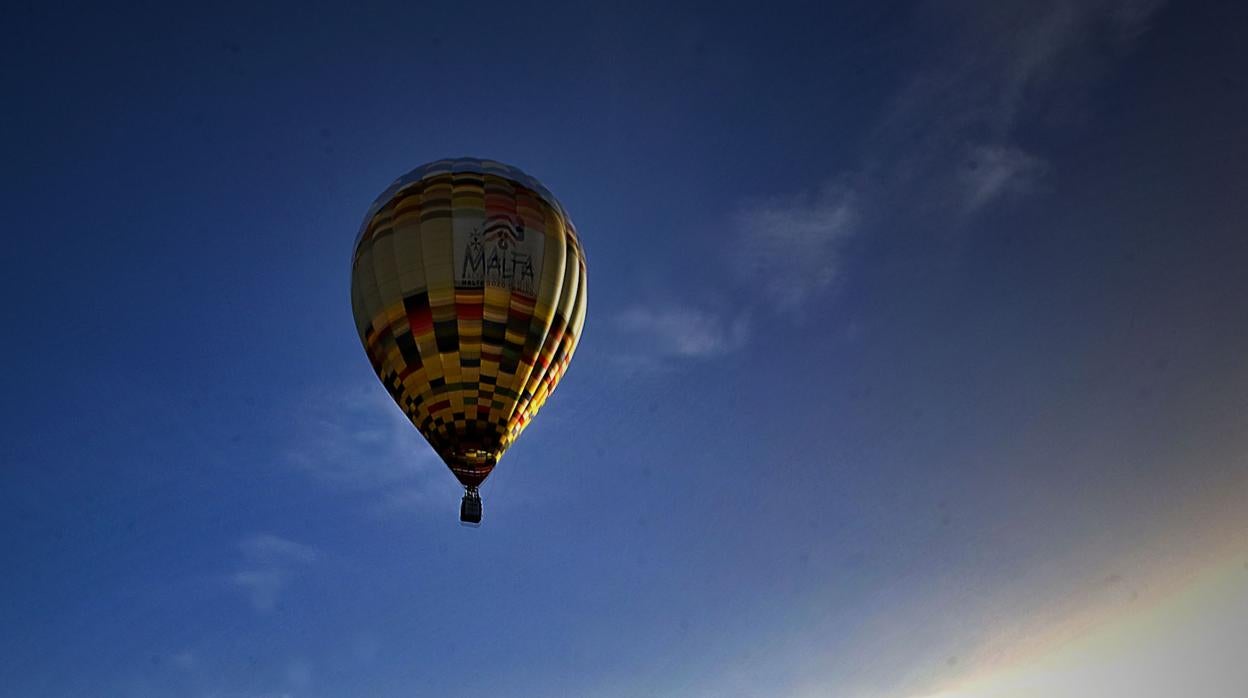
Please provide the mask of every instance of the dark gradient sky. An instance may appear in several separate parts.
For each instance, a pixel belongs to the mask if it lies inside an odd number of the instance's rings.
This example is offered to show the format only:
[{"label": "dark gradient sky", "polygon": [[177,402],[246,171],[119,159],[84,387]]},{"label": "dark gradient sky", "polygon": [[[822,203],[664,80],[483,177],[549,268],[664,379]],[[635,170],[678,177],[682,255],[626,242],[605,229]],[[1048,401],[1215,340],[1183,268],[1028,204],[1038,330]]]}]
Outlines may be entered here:
[{"label": "dark gradient sky", "polygon": [[[1248,400],[1248,18],[1236,2],[1089,1],[924,3],[470,4],[12,4],[1,27],[4,324],[0,492],[0,696],[831,696],[1238,696],[1248,671],[1230,648],[1248,644]],[[476,531],[457,526],[458,487],[375,380],[352,327],[348,291],[350,245],[367,205],[396,176],[428,160],[464,154],[519,165],[556,192],[581,230],[589,261],[590,315],[567,378],[483,489],[486,524]]]}]

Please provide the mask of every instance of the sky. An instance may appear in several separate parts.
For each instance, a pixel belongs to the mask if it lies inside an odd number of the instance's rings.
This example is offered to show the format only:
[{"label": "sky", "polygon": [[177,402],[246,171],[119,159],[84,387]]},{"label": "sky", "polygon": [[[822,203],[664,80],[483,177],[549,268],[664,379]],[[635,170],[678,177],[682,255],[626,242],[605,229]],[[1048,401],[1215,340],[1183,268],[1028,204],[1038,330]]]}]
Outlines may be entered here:
[{"label": "sky", "polygon": [[[23,3],[10,5],[0,31],[4,334],[0,411],[0,695],[231,698],[353,696],[754,696],[896,698],[1240,696],[1248,675],[1248,345],[1248,44],[1238,3],[1117,0],[871,2],[807,3]],[[368,204],[397,176],[429,160],[462,155],[503,160],[542,180],[573,216],[588,256],[589,318],[565,380],[483,487],[484,525],[458,525],[459,486],[377,383],[355,333],[349,302],[350,247]]]}]

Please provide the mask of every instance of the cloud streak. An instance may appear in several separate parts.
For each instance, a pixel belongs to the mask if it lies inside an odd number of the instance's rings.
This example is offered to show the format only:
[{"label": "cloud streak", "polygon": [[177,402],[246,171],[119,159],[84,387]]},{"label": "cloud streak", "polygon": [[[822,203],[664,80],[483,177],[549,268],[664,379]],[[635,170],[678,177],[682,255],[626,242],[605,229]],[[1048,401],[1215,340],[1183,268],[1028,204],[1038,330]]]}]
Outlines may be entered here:
[{"label": "cloud streak", "polygon": [[1020,131],[1042,133],[1078,121],[1087,104],[1090,88],[1145,30],[1162,3],[1156,0],[1064,0],[1046,3],[1004,2],[973,2],[932,5],[925,11],[940,21],[932,23],[956,28],[940,53],[946,57],[920,69],[898,93],[876,133],[869,139],[867,172],[878,178],[882,193],[892,199],[916,200],[926,212],[944,211],[955,216],[974,213],[1004,199],[1033,191],[1055,172],[1041,154],[1021,143]]},{"label": "cloud streak", "polygon": [[[305,473],[328,487],[347,491],[374,495],[384,511],[408,507],[394,504],[417,504],[432,477],[440,473],[442,462],[380,386],[372,382],[341,390],[323,389],[304,400],[306,407],[283,457],[287,465]],[[395,502],[395,492],[403,493],[403,502]]]},{"label": "cloud streak", "polygon": [[761,312],[759,300],[752,297],[759,295],[771,313],[775,309],[797,314],[808,299],[832,287],[839,276],[843,246],[854,235],[857,216],[854,193],[849,187],[829,183],[816,190],[789,195],[754,199],[739,206],[733,215],[735,243],[732,266],[739,282],[759,291],[738,294],[741,299],[750,298],[732,310],[714,309],[683,303],[660,303],[650,306],[631,306],[615,317],[614,328],[630,351],[620,361],[629,365],[657,368],[672,360],[710,359],[736,352],[748,343],[754,315]]},{"label": "cloud streak", "polygon": [[1012,146],[977,145],[970,147],[966,167],[959,177],[962,190],[962,206],[965,213],[974,213],[995,200],[1009,196],[1023,196],[1035,190],[1048,172],[1050,166],[1041,159]]},{"label": "cloud streak", "polygon": [[737,270],[748,283],[758,285],[772,302],[787,310],[794,310],[811,296],[832,286],[841,267],[842,250],[847,240],[855,233],[858,217],[855,192],[850,187],[834,184],[826,184],[817,190],[754,200],[739,207],[733,218],[741,244],[735,246],[740,255],[736,260]]},{"label": "cloud streak", "polygon": [[736,350],[746,342],[749,325],[748,315],[739,315],[734,317],[678,305],[670,305],[654,308],[636,306],[627,310],[615,319],[617,328],[625,333],[633,336],[638,344],[646,345],[652,353],[670,357],[701,358],[717,356]]},{"label": "cloud streak", "polygon": [[315,547],[266,533],[251,536],[241,541],[239,547],[242,557],[240,568],[229,576],[230,582],[248,597],[254,609],[260,612],[270,611],[276,606],[280,594],[304,567],[314,562],[320,556]]},{"label": "cloud streak", "polygon": [[664,359],[712,358],[743,348],[748,341],[749,318],[777,311],[798,318],[845,278],[848,244],[858,236],[911,227],[959,229],[983,211],[1045,191],[1057,171],[1034,144],[1034,136],[1079,122],[1094,85],[1143,33],[1163,3],[1159,0],[1061,0],[1045,3],[975,1],[929,4],[918,14],[923,24],[954,28],[938,40],[937,58],[916,68],[895,94],[875,130],[866,137],[861,166],[831,173],[822,186],[741,201],[729,220],[735,237],[730,264],[744,309],[729,313],[681,303],[629,308],[615,318],[617,333],[647,338],[626,362],[662,366]]},{"label": "cloud streak", "polygon": [[834,286],[844,276],[846,244],[860,234],[897,228],[900,216],[919,215],[921,226],[944,225],[956,228],[986,208],[1043,191],[1056,170],[1033,146],[1024,146],[1020,132],[1050,130],[1079,120],[1071,116],[1084,109],[1089,87],[1145,30],[1162,3],[1158,0],[1061,0],[1053,3],[979,2],[929,4],[920,14],[926,24],[955,27],[932,63],[920,66],[896,93],[875,131],[867,137],[862,166],[834,173],[821,188],[745,201],[732,214],[741,252],[734,265],[741,281],[761,290],[768,303],[794,314]]}]

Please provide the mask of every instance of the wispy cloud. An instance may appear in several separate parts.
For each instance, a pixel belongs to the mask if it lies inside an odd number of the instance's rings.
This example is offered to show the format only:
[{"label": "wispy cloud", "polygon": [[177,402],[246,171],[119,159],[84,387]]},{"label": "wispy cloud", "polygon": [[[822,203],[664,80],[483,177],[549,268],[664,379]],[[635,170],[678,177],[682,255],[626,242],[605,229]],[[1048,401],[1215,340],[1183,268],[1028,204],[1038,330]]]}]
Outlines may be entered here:
[{"label": "wispy cloud", "polygon": [[841,266],[841,255],[845,242],[854,234],[857,221],[856,194],[852,187],[836,184],[826,184],[817,190],[754,200],[739,206],[734,218],[740,243],[735,261],[736,267],[747,283],[758,285],[771,301],[786,309],[793,310],[813,294],[830,287],[836,279]]},{"label": "wispy cloud", "polygon": [[774,307],[796,313],[844,277],[846,243],[862,233],[896,228],[899,215],[921,215],[921,226],[957,227],[988,207],[1043,191],[1056,169],[1022,133],[1035,134],[1076,122],[1092,86],[1144,31],[1161,4],[1161,0],[1064,0],[1043,3],[981,1],[929,4],[920,13],[924,24],[954,28],[938,41],[937,58],[919,66],[899,88],[874,131],[866,137],[861,165],[829,174],[829,182],[819,188],[746,201],[733,216],[739,242],[734,263],[740,278]]},{"label": "wispy cloud", "polygon": [[390,509],[394,509],[394,492],[404,493],[403,503],[411,504],[421,501],[420,495],[433,475],[441,474],[442,462],[380,386],[371,382],[348,389],[335,390],[323,389],[307,397],[303,402],[305,408],[285,454],[287,464],[304,472],[328,486],[358,492],[372,493]]},{"label": "wispy cloud", "polygon": [[183,650],[173,655],[171,659],[174,665],[180,669],[187,670],[194,669],[198,663],[198,659],[196,654],[189,650]]},{"label": "wispy cloud", "polygon": [[960,175],[960,184],[963,189],[962,204],[965,212],[973,213],[996,199],[1009,196],[1021,196],[1032,192],[1047,173],[1048,165],[1042,160],[1015,147],[1005,146],[977,145],[970,147],[965,168]]},{"label": "wispy cloud", "polygon": [[668,305],[657,307],[634,306],[615,318],[618,329],[634,337],[638,345],[645,345],[651,353],[663,356],[691,358],[716,356],[735,350],[745,343],[749,326],[749,315],[741,314],[733,316],[677,305]]},{"label": "wispy cloud", "polygon": [[272,534],[258,534],[243,540],[240,544],[240,548],[245,558],[255,561],[271,564],[297,563],[301,564],[315,561],[318,552],[313,547],[295,542]]},{"label": "wispy cloud", "polygon": [[741,311],[719,312],[692,303],[629,308],[615,318],[616,333],[644,337],[646,342],[622,360],[631,365],[663,366],[665,359],[715,357],[743,347],[748,341],[749,317],[777,311],[799,317],[846,276],[848,244],[859,236],[888,230],[940,227],[955,230],[986,209],[1045,191],[1058,172],[1035,144],[1046,131],[1078,123],[1093,86],[1147,29],[1162,0],[1060,0],[1042,3],[974,1],[928,4],[920,11],[920,24],[952,28],[937,39],[938,49],[901,84],[873,131],[865,136],[863,158],[857,166],[830,173],[822,186],[744,200],[730,216],[735,239],[729,267],[735,270],[735,295],[743,300]]},{"label": "wispy cloud", "polygon": [[297,688],[301,689],[305,689],[311,686],[313,678],[313,668],[311,663],[303,659],[294,659],[287,665],[286,676],[288,683]]},{"label": "wispy cloud", "polygon": [[242,557],[240,568],[230,575],[231,583],[246,594],[255,609],[262,612],[272,610],[276,605],[279,596],[301,569],[318,559],[318,551],[311,546],[266,533],[251,536],[240,542],[239,547]]},{"label": "wispy cloud", "polygon": [[920,68],[896,95],[878,130],[868,141],[868,172],[878,178],[883,195],[914,201],[927,212],[944,210],[957,215],[973,213],[1007,197],[1036,190],[1036,184],[1055,172],[1035,146],[1025,147],[1018,136],[1025,127],[1036,133],[1078,121],[1092,86],[1139,37],[1162,4],[1161,0],[1060,0],[1056,2],[972,2],[930,5],[925,11],[940,18],[939,25],[955,27],[939,54],[945,57]]},{"label": "wispy cloud", "polygon": [[795,313],[807,299],[833,286],[839,275],[843,245],[854,235],[857,216],[854,191],[849,186],[827,184],[815,190],[751,200],[737,207],[733,221],[736,243],[731,264],[742,290],[735,295],[740,302],[733,308],[688,302],[672,302],[631,306],[616,316],[613,325],[626,352],[620,355],[619,362],[633,368],[662,368],[675,360],[704,359],[722,356],[740,350],[749,341],[753,318],[760,305]]}]

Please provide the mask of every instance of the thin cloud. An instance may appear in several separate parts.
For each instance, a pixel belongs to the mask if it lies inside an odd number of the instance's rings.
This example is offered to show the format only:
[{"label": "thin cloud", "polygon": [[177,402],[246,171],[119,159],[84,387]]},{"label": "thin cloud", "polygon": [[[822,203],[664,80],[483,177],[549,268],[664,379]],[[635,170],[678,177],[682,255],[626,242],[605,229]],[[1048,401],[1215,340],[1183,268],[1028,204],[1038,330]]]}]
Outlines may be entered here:
[{"label": "thin cloud", "polygon": [[231,579],[236,586],[245,592],[256,610],[264,612],[272,610],[275,606],[279,592],[286,586],[290,575],[286,570],[266,569],[264,570],[241,570],[233,574]]},{"label": "thin cloud", "polygon": [[247,596],[257,611],[266,612],[275,608],[280,594],[304,567],[315,561],[320,556],[316,548],[271,534],[252,535],[240,542],[239,547],[242,557],[240,568],[229,576],[230,582]]},{"label": "thin cloud", "polygon": [[736,271],[738,297],[752,299],[739,314],[714,312],[684,305],[628,309],[616,318],[616,330],[647,341],[619,361],[640,368],[664,366],[663,359],[715,357],[742,348],[748,341],[749,318],[762,308],[798,316],[843,280],[848,243],[865,232],[913,227],[899,224],[904,216],[917,215],[922,226],[940,225],[956,228],[987,208],[1045,191],[1056,170],[1043,155],[1018,137],[1025,127],[1049,128],[1075,122],[1091,85],[1142,35],[1163,3],[1159,0],[1062,0],[1048,3],[984,2],[933,3],[923,10],[933,26],[954,26],[938,55],[945,58],[919,67],[897,92],[875,131],[867,136],[862,166],[835,173],[821,187],[746,200],[731,215],[735,238],[730,266]]},{"label": "thin cloud", "polygon": [[981,145],[971,148],[966,167],[961,176],[961,184],[963,188],[963,208],[968,213],[973,213],[995,200],[1009,196],[1023,196],[1035,190],[1048,171],[1048,166],[1044,161],[1015,147]]},{"label": "thin cloud", "polygon": [[656,308],[636,306],[627,310],[616,318],[616,328],[633,337],[636,344],[647,347],[650,353],[668,357],[703,358],[725,354],[740,348],[746,341],[749,328],[749,317],[743,314],[732,317],[684,306],[670,305]]},{"label": "thin cloud", "polygon": [[304,400],[305,409],[283,457],[287,465],[305,473],[329,487],[358,492],[374,493],[379,501],[384,501],[395,491],[407,492],[410,503],[418,499],[411,494],[425,488],[433,475],[440,471],[441,461],[380,385],[370,382],[349,389],[335,390],[324,389]]},{"label": "thin cloud", "polygon": [[312,562],[317,558],[317,552],[314,547],[296,542],[271,534],[258,534],[243,540],[240,544],[240,548],[247,559],[268,564],[300,564]]},{"label": "thin cloud", "polygon": [[433,492],[427,487],[421,485],[401,487],[381,493],[379,498],[371,508],[371,513],[380,516],[399,512],[423,510],[431,508],[439,508],[446,503],[445,497]]},{"label": "thin cloud", "polygon": [[738,207],[735,217],[739,240],[736,267],[747,283],[758,286],[771,300],[786,310],[795,309],[811,296],[830,287],[839,275],[843,245],[855,232],[858,219],[855,192],[847,186],[828,184],[817,190],[755,200]]},{"label": "thin cloud", "polygon": [[1022,145],[1018,136],[1024,125],[1044,129],[1077,121],[1093,85],[1146,29],[1163,3],[1158,0],[1064,0],[1050,3],[1006,2],[977,2],[929,5],[927,12],[940,18],[939,24],[957,26],[942,53],[948,57],[918,71],[893,100],[893,105],[869,141],[867,172],[878,179],[881,192],[891,199],[905,199],[928,212],[943,210],[955,215],[974,213],[1000,199],[1036,191],[1038,184],[1055,173],[1042,155]]},{"label": "thin cloud", "polygon": [[198,663],[198,659],[195,653],[189,650],[184,650],[175,654],[171,657],[173,664],[180,669],[187,670],[194,669]]},{"label": "thin cloud", "polygon": [[303,659],[294,659],[288,665],[286,671],[286,676],[288,683],[297,688],[304,689],[310,687],[313,681],[313,668],[311,663]]},{"label": "thin cloud", "polygon": [[843,246],[854,234],[858,217],[853,188],[837,184],[828,184],[816,190],[756,199],[740,205],[734,215],[735,255],[732,261],[739,283],[746,287],[738,296],[750,300],[731,310],[713,309],[682,303],[672,303],[629,307],[614,318],[614,328],[628,351],[617,357],[617,363],[634,369],[661,370],[677,360],[706,359],[723,356],[740,350],[749,342],[753,318],[761,306],[796,313],[807,300],[833,286],[840,272]]}]

